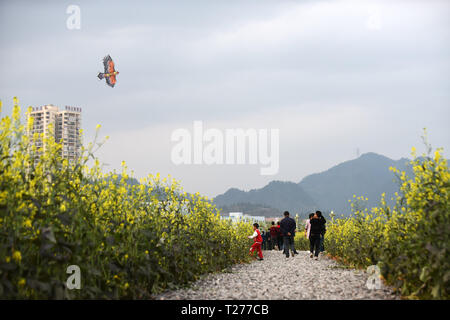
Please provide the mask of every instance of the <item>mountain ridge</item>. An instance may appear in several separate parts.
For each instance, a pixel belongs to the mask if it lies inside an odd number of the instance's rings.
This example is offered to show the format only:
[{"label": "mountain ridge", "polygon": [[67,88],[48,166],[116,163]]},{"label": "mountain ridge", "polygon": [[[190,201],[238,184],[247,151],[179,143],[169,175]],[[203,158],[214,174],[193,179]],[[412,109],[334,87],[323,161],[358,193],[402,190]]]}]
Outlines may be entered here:
[{"label": "mountain ridge", "polygon": [[368,152],[355,159],[348,160],[338,164],[324,171],[307,175],[297,183],[288,181],[273,180],[263,187],[244,191],[237,188],[232,188],[212,199],[217,208],[227,209],[231,207],[236,211],[240,208],[239,204],[252,204],[252,213],[258,213],[257,206],[261,207],[261,215],[271,211],[266,208],[272,208],[274,212],[281,212],[287,210],[293,213],[299,213],[303,216],[312,211],[319,210],[326,212],[333,211],[337,213],[346,215],[350,214],[350,205],[348,201],[354,194],[363,196],[369,199],[367,203],[368,207],[376,206],[379,202],[382,193],[386,193],[386,201],[393,203],[390,199],[400,189],[395,180],[395,175],[389,171],[389,167],[395,167],[411,176],[412,170],[408,165],[409,159],[405,158],[394,160],[382,155],[372,152]]}]

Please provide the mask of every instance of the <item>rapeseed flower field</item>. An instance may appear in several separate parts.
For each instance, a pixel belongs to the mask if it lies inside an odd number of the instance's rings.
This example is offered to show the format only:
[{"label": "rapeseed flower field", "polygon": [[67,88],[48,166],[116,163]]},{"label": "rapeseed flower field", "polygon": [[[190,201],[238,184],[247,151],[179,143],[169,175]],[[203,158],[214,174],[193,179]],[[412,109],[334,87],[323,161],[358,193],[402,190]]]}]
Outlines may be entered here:
[{"label": "rapeseed flower field", "polygon": [[[183,285],[198,278],[202,274],[222,270],[232,264],[249,261],[247,235],[252,233],[251,223],[234,223],[221,219],[218,211],[207,198],[200,195],[184,193],[178,182],[170,177],[163,178],[158,174],[141,179],[140,184],[134,185],[127,183],[130,177],[126,164],[122,162],[122,172],[103,173],[99,160],[93,154],[102,143],[92,143],[83,149],[80,159],[71,164],[60,156],[61,145],[42,135],[31,136],[27,135],[33,124],[32,117],[23,125],[17,99],[14,99],[12,116],[2,117],[0,126],[0,297],[10,299],[74,299],[87,298],[114,299],[125,298],[129,299],[148,298],[162,290]],[[67,269],[72,264],[81,268],[81,290],[70,290],[66,289]],[[43,140],[43,146],[38,148],[33,141]]]},{"label": "rapeseed flower field", "polygon": [[396,194],[395,205],[391,206],[386,205],[385,193],[381,198],[379,207],[365,208],[367,198],[354,196],[351,200],[352,216],[339,218],[333,217],[328,224],[325,239],[325,248],[330,255],[349,265],[363,268],[372,265],[378,265],[386,282],[394,287],[405,297],[413,299],[423,298],[428,299],[448,299],[450,282],[450,174],[447,161],[442,155],[442,149],[437,149],[434,153],[426,140],[427,154],[417,157],[415,147],[412,151],[413,159],[410,163],[415,174],[412,178],[395,168],[389,168],[397,176],[400,186],[400,192]]},{"label": "rapeseed flower field", "polygon": [[[179,287],[199,278],[202,274],[224,270],[230,265],[249,261],[247,235],[252,233],[251,223],[243,221],[236,223],[222,219],[210,200],[198,194],[186,194],[177,180],[157,174],[141,179],[139,184],[129,184],[131,176],[125,162],[121,172],[103,173],[102,166],[94,154],[105,141],[88,144],[77,161],[70,163],[61,157],[61,145],[42,135],[27,135],[33,125],[31,116],[25,124],[21,121],[20,106],[15,98],[12,115],[1,118],[0,128],[0,297],[8,299],[122,299],[150,298],[163,290]],[[441,149],[434,150],[426,143],[428,153],[418,157],[413,148],[411,165],[415,176],[410,177],[394,168],[390,168],[398,178],[400,189],[393,206],[387,206],[384,193],[377,208],[365,208],[368,198],[354,196],[351,200],[352,212],[350,216],[333,217],[326,223],[325,248],[328,254],[348,265],[359,268],[378,265],[385,281],[397,289],[403,296],[414,299],[421,298],[449,299],[450,273],[450,210],[449,205],[450,171]],[[70,264],[79,266],[82,274],[82,290],[68,290],[66,286],[67,268]],[[303,226],[297,226],[296,244],[299,249],[308,250],[309,244],[303,233]],[[43,140],[43,146],[37,147],[33,141]]]}]

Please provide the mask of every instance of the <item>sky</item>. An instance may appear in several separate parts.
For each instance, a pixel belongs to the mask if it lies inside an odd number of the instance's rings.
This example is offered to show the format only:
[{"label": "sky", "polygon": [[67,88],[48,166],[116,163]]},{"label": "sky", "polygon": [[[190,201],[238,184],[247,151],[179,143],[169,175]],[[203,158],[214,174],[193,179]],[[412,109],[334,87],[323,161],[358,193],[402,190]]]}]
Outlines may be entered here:
[{"label": "sky", "polygon": [[[298,182],[307,175],[325,170],[339,163],[356,158],[357,153],[375,152],[396,159],[410,156],[411,146],[424,151],[421,140],[422,128],[427,127],[430,142],[435,147],[443,147],[447,159],[450,145],[450,1],[293,1],[238,0],[197,1],[20,1],[0,1],[0,98],[3,102],[2,116],[10,113],[13,96],[18,96],[22,108],[52,104],[62,107],[66,105],[82,107],[82,124],[86,143],[93,140],[97,123],[101,125],[99,137],[110,136],[109,140],[96,154],[107,170],[119,169],[124,160],[137,178],[156,173],[178,179],[186,191],[215,196],[233,187],[245,190],[262,187],[273,180]],[[231,129],[279,129],[279,171],[272,175],[260,175],[260,164],[175,164],[170,156],[174,145],[170,135],[177,129],[193,130],[194,121],[201,121],[205,129],[216,129],[222,132]],[[102,57],[111,54],[119,72],[117,85],[112,89],[96,77],[103,67]],[[77,5],[80,10],[80,29],[69,29],[67,7]]]}]

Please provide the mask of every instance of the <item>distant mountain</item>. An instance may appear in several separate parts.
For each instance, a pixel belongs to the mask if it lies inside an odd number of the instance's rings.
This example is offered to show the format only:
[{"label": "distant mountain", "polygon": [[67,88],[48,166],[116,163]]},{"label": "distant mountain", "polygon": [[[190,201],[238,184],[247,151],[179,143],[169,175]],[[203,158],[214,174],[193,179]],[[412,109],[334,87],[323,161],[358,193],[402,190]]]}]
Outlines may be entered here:
[{"label": "distant mountain", "polygon": [[412,172],[408,165],[409,160],[405,158],[394,160],[375,153],[366,153],[356,159],[344,162],[325,171],[307,176],[298,183],[289,182],[273,181],[261,189],[254,189],[246,192],[235,188],[230,189],[225,193],[214,198],[214,203],[225,212],[230,208],[236,211],[240,208],[244,213],[251,214],[245,210],[245,204],[254,204],[251,212],[255,215],[267,215],[271,212],[262,208],[271,208],[279,212],[287,210],[293,213],[299,213],[303,216],[309,212],[319,210],[325,212],[334,211],[335,213],[347,215],[350,213],[350,205],[348,201],[354,195],[368,197],[368,207],[377,206],[382,193],[386,192],[386,198],[389,202],[399,188],[395,176],[388,168],[392,166],[404,171],[411,176]]},{"label": "distant mountain", "polygon": [[[293,211],[293,212],[299,208],[314,208],[318,206],[311,197],[304,191],[300,185],[292,182],[273,181],[261,189],[256,189],[246,192],[234,188],[230,189],[222,195],[220,195],[214,198],[214,204],[223,209],[226,207],[234,206],[236,211],[245,211],[245,204],[252,204],[260,206],[262,208],[272,208],[279,212],[287,210]],[[263,212],[262,210],[256,215],[266,215],[270,212]]]},{"label": "distant mountain", "polygon": [[324,210],[332,210],[336,212],[346,214],[350,212],[350,205],[348,202],[354,195],[368,197],[368,207],[372,207],[378,205],[382,193],[386,192],[386,199],[389,203],[395,192],[399,192],[399,186],[395,176],[389,169],[391,166],[403,171],[406,171],[408,175],[412,175],[412,172],[408,166],[409,160],[405,158],[396,161],[381,155],[374,153],[367,153],[354,160],[347,161],[331,168],[324,172],[310,175],[304,178],[299,184]]}]

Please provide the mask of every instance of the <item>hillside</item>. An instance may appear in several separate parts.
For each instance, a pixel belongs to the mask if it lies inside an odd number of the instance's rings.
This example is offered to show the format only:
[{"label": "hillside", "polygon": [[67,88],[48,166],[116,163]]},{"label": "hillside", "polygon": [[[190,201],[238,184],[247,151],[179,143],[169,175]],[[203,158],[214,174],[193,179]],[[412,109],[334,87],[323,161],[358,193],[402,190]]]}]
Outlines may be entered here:
[{"label": "hillside", "polygon": [[349,213],[350,209],[350,205],[348,202],[354,195],[368,197],[368,207],[376,206],[379,202],[381,194],[385,191],[387,202],[399,189],[395,175],[388,168],[392,166],[411,174],[411,172],[407,167],[408,159],[403,158],[397,161],[375,153],[367,153],[354,160],[347,161],[331,168],[324,172],[310,175],[304,178],[299,184],[319,205],[324,210],[331,210],[345,214]]},{"label": "hillside", "polygon": [[[393,160],[385,156],[374,153],[366,153],[355,159],[341,163],[323,172],[308,175],[298,183],[290,182],[273,181],[261,189],[255,189],[248,191],[244,191],[234,188],[230,189],[223,194],[215,197],[214,203],[226,213],[229,208],[233,208],[233,211],[242,211],[249,214],[244,204],[251,204],[255,205],[250,211],[255,215],[267,215],[273,211],[262,209],[268,207],[280,212],[287,210],[293,213],[299,213],[303,215],[313,210],[332,211],[346,215],[350,213],[350,207],[348,200],[352,198],[354,194],[369,198],[368,207],[374,206],[378,204],[382,193],[385,192],[388,202],[394,194],[399,189],[394,174],[389,171],[389,167],[393,166],[411,173],[407,166],[408,159]],[[260,207],[260,210],[254,209]]]},{"label": "hillside", "polygon": [[[246,213],[245,208],[245,204],[251,204],[259,206],[262,208],[272,208],[279,212],[287,210],[294,212],[299,208],[312,209],[318,206],[311,197],[302,188],[299,184],[291,182],[273,181],[261,189],[254,189],[247,192],[233,188],[228,190],[227,192],[214,198],[214,204],[222,208],[226,211],[226,207],[233,206],[234,211],[242,211]],[[251,210],[257,215],[273,216],[272,211],[270,210]]]}]

